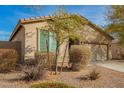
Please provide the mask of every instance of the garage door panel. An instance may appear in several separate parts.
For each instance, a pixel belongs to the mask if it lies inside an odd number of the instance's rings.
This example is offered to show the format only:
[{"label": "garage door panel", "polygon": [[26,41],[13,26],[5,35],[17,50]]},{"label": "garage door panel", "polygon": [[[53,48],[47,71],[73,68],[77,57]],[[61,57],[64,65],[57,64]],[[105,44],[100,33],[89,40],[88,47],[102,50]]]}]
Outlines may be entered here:
[{"label": "garage door panel", "polygon": [[102,61],[107,60],[107,45],[100,45],[90,44],[92,53],[92,61]]}]

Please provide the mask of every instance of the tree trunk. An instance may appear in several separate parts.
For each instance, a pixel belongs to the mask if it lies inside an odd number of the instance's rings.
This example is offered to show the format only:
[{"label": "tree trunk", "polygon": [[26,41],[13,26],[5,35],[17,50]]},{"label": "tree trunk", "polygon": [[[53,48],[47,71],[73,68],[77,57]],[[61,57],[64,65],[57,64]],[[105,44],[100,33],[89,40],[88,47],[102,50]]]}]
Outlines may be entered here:
[{"label": "tree trunk", "polygon": [[52,74],[51,65],[50,59],[49,56],[49,41],[50,40],[46,41],[47,51],[47,56],[48,68],[51,73],[49,74]]},{"label": "tree trunk", "polygon": [[68,43],[67,42],[66,47],[64,53],[64,54],[61,66],[60,75],[61,73],[63,68],[63,64],[65,59],[66,53],[68,47]]},{"label": "tree trunk", "polygon": [[57,63],[59,51],[59,47],[57,45],[56,49],[56,53],[55,64],[55,76],[57,74],[58,68],[58,64]]}]

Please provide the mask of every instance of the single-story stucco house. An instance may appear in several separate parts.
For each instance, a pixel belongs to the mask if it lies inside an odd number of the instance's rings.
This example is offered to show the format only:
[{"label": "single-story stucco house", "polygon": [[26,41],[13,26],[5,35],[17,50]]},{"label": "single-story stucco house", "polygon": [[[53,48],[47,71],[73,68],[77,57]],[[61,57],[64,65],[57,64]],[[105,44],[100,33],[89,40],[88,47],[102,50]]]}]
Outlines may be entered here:
[{"label": "single-story stucco house", "polygon": [[[41,28],[47,24],[46,20],[50,19],[50,17],[48,16],[44,16],[42,17],[33,17],[24,19],[20,19],[13,32],[12,33],[9,41],[12,42],[16,41],[20,41],[21,43],[21,61],[23,62],[27,60],[33,59],[36,51],[44,51],[45,38],[43,34],[44,34],[44,31],[38,28]],[[87,19],[82,16],[81,17],[88,21],[88,23],[85,27],[81,32],[82,35],[86,37],[85,44],[86,45],[91,48],[92,54],[92,59],[93,61],[100,60],[106,60],[111,59],[110,46],[111,48],[111,42],[113,39],[110,35],[106,34],[103,30],[91,22]],[[62,62],[62,58],[64,54],[64,50],[66,45],[66,42],[61,45],[59,53],[59,58],[58,62]],[[54,51],[55,47],[55,42],[54,42],[51,37],[50,44],[51,44],[50,51]],[[68,50],[67,48],[66,55],[65,62],[68,62]]]}]

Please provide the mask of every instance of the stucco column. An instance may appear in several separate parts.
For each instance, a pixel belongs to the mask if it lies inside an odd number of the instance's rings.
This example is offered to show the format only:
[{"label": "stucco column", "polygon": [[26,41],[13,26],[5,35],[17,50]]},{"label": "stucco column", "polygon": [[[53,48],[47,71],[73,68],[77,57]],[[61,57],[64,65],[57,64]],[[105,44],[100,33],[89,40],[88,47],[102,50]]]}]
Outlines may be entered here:
[{"label": "stucco column", "polygon": [[111,60],[112,59],[111,48],[111,44],[107,44],[107,60]]}]

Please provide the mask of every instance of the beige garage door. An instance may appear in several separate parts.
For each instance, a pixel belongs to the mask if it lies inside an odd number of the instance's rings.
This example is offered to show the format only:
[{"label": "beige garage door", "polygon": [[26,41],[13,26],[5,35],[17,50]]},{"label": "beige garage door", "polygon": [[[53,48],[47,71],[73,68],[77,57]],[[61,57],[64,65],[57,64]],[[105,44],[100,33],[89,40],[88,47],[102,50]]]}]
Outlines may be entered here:
[{"label": "beige garage door", "polygon": [[107,45],[99,45],[91,44],[92,57],[92,61],[102,61],[107,60]]}]

